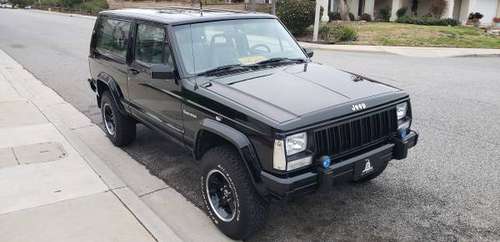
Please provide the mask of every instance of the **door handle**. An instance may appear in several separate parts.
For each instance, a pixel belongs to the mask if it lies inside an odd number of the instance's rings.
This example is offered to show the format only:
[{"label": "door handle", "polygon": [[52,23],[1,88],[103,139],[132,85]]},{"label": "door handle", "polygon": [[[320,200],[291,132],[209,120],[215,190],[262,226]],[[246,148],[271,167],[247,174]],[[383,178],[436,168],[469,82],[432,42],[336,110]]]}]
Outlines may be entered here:
[{"label": "door handle", "polygon": [[136,75],[140,73],[139,71],[135,69],[129,68],[129,70],[131,74]]}]

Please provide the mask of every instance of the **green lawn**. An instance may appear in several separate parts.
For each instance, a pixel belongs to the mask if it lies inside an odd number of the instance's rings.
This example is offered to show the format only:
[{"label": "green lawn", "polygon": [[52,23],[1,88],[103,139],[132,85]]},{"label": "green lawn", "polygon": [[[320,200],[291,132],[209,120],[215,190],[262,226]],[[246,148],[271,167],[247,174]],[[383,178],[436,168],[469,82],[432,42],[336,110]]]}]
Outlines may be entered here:
[{"label": "green lawn", "polygon": [[402,46],[440,47],[482,48],[500,48],[500,37],[488,35],[482,30],[478,28],[461,26],[452,27],[444,26],[427,26],[407,24],[374,22],[367,23],[357,22],[352,22],[351,25],[358,30],[359,36],[357,41],[351,42],[351,44],[364,45],[379,45]]}]

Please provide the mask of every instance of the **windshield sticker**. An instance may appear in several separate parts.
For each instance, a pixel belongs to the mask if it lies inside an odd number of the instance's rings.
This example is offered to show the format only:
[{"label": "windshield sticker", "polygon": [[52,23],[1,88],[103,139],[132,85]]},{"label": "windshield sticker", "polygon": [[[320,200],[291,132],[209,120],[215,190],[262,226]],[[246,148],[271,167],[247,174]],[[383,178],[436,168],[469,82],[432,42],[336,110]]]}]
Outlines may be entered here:
[{"label": "windshield sticker", "polygon": [[261,61],[267,60],[268,59],[264,56],[257,55],[253,56],[249,56],[240,58],[237,60],[243,65],[251,65]]}]

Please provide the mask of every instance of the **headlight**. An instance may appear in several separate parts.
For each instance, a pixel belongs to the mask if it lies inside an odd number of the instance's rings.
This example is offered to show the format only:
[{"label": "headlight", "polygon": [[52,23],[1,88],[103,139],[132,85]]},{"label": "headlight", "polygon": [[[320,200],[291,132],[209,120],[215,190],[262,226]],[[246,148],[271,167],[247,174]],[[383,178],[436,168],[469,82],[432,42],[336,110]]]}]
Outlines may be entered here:
[{"label": "headlight", "polygon": [[288,156],[301,152],[305,150],[307,146],[307,135],[304,131],[303,133],[292,135],[287,137],[285,141],[286,145],[286,153]]},{"label": "headlight", "polygon": [[400,120],[406,117],[407,113],[407,109],[408,107],[407,102],[403,102],[405,103],[398,104],[396,107],[397,113],[397,119]]}]

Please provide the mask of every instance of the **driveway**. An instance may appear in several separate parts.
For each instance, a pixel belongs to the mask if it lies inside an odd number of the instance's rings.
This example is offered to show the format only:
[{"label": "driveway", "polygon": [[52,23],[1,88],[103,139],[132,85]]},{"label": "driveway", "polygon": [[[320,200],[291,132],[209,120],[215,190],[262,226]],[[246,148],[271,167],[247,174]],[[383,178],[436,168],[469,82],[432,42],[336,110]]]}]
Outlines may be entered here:
[{"label": "driveway", "polygon": [[[378,53],[368,53],[333,51],[316,51],[314,61],[364,75],[403,88],[411,94],[415,120],[413,125],[421,134],[420,142],[406,160],[392,162],[380,177],[373,181],[363,185],[339,184],[326,192],[318,193],[287,203],[272,204],[269,223],[265,229],[254,237],[252,241],[281,241],[376,240],[380,241],[407,240],[435,240],[500,241],[500,130],[500,57],[420,58]],[[87,18],[69,17],[22,10],[2,10],[0,12],[0,47],[95,122],[100,122],[94,99],[85,81],[88,76],[87,53],[93,20]],[[203,202],[198,193],[198,166],[179,146],[155,134],[147,128],[139,127],[138,140],[124,150],[199,207]]]}]

